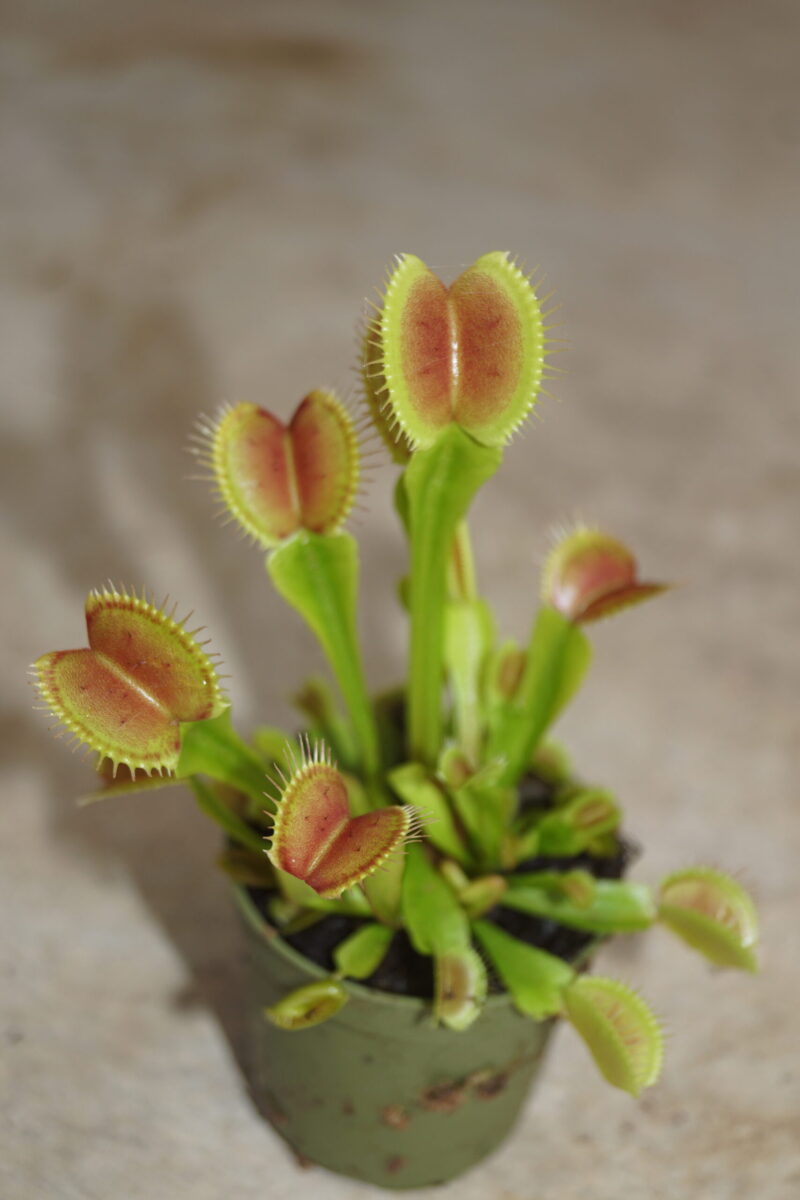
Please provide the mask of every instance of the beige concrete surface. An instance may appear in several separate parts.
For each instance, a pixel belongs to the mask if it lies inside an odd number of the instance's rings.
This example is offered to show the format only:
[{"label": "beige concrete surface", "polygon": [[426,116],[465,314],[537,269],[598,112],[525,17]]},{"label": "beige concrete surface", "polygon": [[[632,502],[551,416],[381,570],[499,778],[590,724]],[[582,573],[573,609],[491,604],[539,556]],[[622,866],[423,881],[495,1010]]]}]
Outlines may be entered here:
[{"label": "beige concrete surface", "polygon": [[[285,698],[317,661],[314,648],[266,587],[260,555],[211,520],[213,505],[182,451],[195,415],[230,400],[253,399],[286,414],[312,385],[350,386],[354,322],[394,251],[412,250],[451,274],[486,249],[507,248],[546,270],[564,303],[569,367],[479,504],[476,521],[482,577],[509,632],[524,632],[550,526],[579,512],[633,543],[647,573],[684,584],[669,597],[596,630],[597,666],[562,729],[583,774],[616,788],[646,849],[635,876],[652,881],[669,866],[707,860],[741,873],[759,895],[764,921],[764,973],[755,980],[712,972],[661,933],[608,948],[601,966],[640,985],[672,1030],[663,1082],[639,1104],[603,1085],[566,1029],[518,1131],[497,1158],[437,1196],[476,1200],[790,1200],[800,1194],[798,627],[800,488],[798,383],[799,9],[795,3],[577,2],[215,3],[5,0],[0,49],[0,321],[3,766],[0,904],[0,1195],[6,1200],[360,1199],[376,1192],[319,1171],[301,1173],[249,1105],[240,1071],[239,944],[224,884],[210,865],[217,840],[179,790],[77,811],[91,768],[50,738],[24,681],[25,665],[46,649],[83,644],[82,597],[106,577],[170,593],[208,625],[227,663],[240,723],[286,718]],[[403,672],[404,631],[391,588],[404,563],[385,470],[378,474],[363,521],[364,627],[372,680],[385,683]]]}]

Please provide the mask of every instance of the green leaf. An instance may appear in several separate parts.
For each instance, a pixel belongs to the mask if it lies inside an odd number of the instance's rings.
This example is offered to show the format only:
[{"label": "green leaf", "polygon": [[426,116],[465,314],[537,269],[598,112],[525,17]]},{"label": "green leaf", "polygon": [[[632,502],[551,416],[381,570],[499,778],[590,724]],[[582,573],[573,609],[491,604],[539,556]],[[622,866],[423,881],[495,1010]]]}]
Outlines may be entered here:
[{"label": "green leaf", "polygon": [[354,539],[347,533],[327,535],[299,532],[267,556],[267,568],[278,593],[300,614],[317,638],[327,657],[349,710],[365,772],[370,777],[376,777],[379,767],[379,748],[374,713],[367,693],[356,629],[356,603],[358,568],[358,552]]},{"label": "green leaf", "polygon": [[548,870],[533,872],[527,872],[511,878],[523,881],[522,886],[542,889],[557,899],[566,899],[582,910],[589,908],[596,894],[598,880],[589,872],[581,868],[566,870]]},{"label": "green leaf", "polygon": [[470,882],[459,892],[459,900],[470,918],[478,918],[502,901],[508,887],[508,881],[505,876],[494,874],[477,877]]},{"label": "green leaf", "polygon": [[656,917],[656,910],[650,890],[642,884],[601,880],[596,881],[588,906],[577,904],[566,895],[559,896],[546,886],[537,886],[535,881],[541,878],[538,873],[509,876],[509,887],[501,902],[506,907],[540,917],[553,920],[570,927],[600,934],[627,933],[645,929],[652,925]]},{"label": "green leaf", "polygon": [[[453,540],[448,567],[448,594],[452,601],[476,601],[478,596],[474,555],[468,522],[464,519],[457,525]],[[491,613],[487,614],[492,625]]]},{"label": "green leaf", "polygon": [[599,837],[618,828],[621,818],[621,812],[611,793],[606,790],[597,788],[581,788],[572,798],[555,810],[541,818],[536,827],[538,833],[537,854],[554,857],[570,857],[581,853]]},{"label": "green leaf", "polygon": [[560,1012],[562,1006],[561,997],[562,990],[574,977],[574,970],[560,958],[522,942],[490,922],[480,920],[473,923],[474,932],[512,998],[515,1005],[521,1012],[539,1021]]},{"label": "green leaf", "polygon": [[409,529],[409,510],[408,497],[406,489],[405,473],[399,475],[393,491],[393,500],[395,510],[404,532],[408,535]]},{"label": "green leaf", "polygon": [[311,909],[316,911],[369,918],[371,914],[370,906],[359,888],[350,888],[334,899],[323,898],[303,880],[275,867],[275,877],[282,895],[297,908]]},{"label": "green leaf", "polygon": [[671,874],[661,884],[658,908],[659,919],[688,944],[716,965],[754,971],[758,968],[755,950],[758,934],[758,919],[753,901],[744,888],[728,875],[706,867],[685,869]]},{"label": "green leaf", "polygon": [[357,753],[353,742],[352,735],[339,711],[327,682],[320,678],[313,678],[308,680],[293,698],[295,704],[311,724],[311,730],[323,738],[330,747],[339,766],[344,769],[349,769],[357,763]]},{"label": "green leaf", "polygon": [[484,687],[487,708],[491,722],[495,723],[496,709],[502,714],[506,706],[513,698],[521,681],[526,662],[526,652],[522,650],[514,639],[507,639],[490,654],[486,665]]},{"label": "green leaf", "polygon": [[507,828],[517,807],[518,797],[516,789],[498,783],[503,764],[491,762],[474,771],[461,751],[452,745],[444,750],[439,760],[438,775],[446,785],[455,813],[467,836],[473,857],[478,864],[488,870],[497,868]]},{"label": "green leaf", "polygon": [[445,858],[438,865],[438,869],[440,873],[457,896],[460,898],[465,888],[469,886],[470,882],[470,878],[459,864],[453,860]]},{"label": "green leaf", "polygon": [[79,807],[84,807],[106,799],[147,791],[159,790],[165,788],[185,785],[186,780],[173,775],[163,776],[152,776],[137,773],[135,776],[108,780],[103,780],[102,785],[94,791],[79,797],[77,803]]},{"label": "green leaf", "polygon": [[414,947],[420,953],[434,957],[435,983],[434,1016],[453,1029],[465,1029],[477,1016],[485,999],[487,984],[483,965],[471,946],[469,921],[453,890],[440,873],[429,861],[421,845],[411,845],[408,849],[403,888],[403,921]]},{"label": "green leaf", "polygon": [[411,637],[408,695],[409,757],[431,767],[436,763],[442,743],[442,684],[448,561],[457,525],[465,516],[472,498],[483,483],[496,471],[503,455],[500,448],[480,445],[456,426],[446,427],[429,448],[414,453],[404,475],[408,511],[411,549],[411,589],[410,593]]},{"label": "green leaf", "polygon": [[533,773],[546,782],[558,785],[566,783],[569,779],[571,774],[571,764],[569,756],[563,746],[552,740],[546,740],[538,746],[534,754],[530,765]]},{"label": "green leaf", "polygon": [[267,778],[264,765],[258,754],[241,738],[232,726],[230,708],[219,716],[205,721],[181,724],[181,751],[176,773],[183,778],[200,774],[207,775],[244,793],[252,799],[261,811],[274,809],[274,805],[265,792]]},{"label": "green leaf", "polygon": [[333,952],[334,964],[339,975],[359,980],[370,977],[383,960],[393,936],[393,930],[385,925],[370,921],[357,930],[338,945]]},{"label": "green leaf", "polygon": [[301,908],[279,893],[273,893],[269,899],[267,908],[269,919],[273,926],[278,929],[285,938],[309,928],[325,919],[327,913],[323,911]]},{"label": "green leaf", "polygon": [[463,785],[452,789],[451,794],[456,812],[469,837],[474,856],[481,867],[488,870],[496,867],[500,859],[504,835],[517,804],[516,790],[481,780],[477,775]]},{"label": "green leaf", "polygon": [[282,998],[279,1002],[263,1010],[263,1015],[269,1022],[286,1031],[297,1031],[311,1027],[331,1018],[344,1006],[348,999],[348,993],[341,984],[333,980],[321,980],[298,988]]},{"label": "green leaf", "polygon": [[502,712],[497,714],[486,757],[506,759],[503,777],[504,782],[516,782],[527,768],[542,736],[579,687],[590,662],[591,647],[583,632],[553,608],[543,607],[539,612],[532,631],[526,662],[521,681]]},{"label": "green leaf", "polygon": [[437,768],[437,774],[449,789],[457,789],[474,777],[476,773],[474,769],[457,746],[450,744],[444,746],[440,755]]},{"label": "green leaf", "polygon": [[663,1059],[663,1036],[658,1021],[642,998],[615,980],[585,975],[577,977],[563,993],[565,1014],[585,1042],[602,1074],[611,1084],[636,1096],[658,1079]]},{"label": "green leaf", "polygon": [[442,955],[463,950],[470,945],[469,922],[453,891],[428,859],[422,845],[412,844],[407,847],[406,864],[403,882],[402,909],[403,921],[415,950],[424,955]]},{"label": "green leaf", "polygon": [[200,809],[221,827],[229,837],[243,846],[261,855],[266,852],[266,844],[262,836],[255,831],[243,821],[221,800],[213,789],[196,775],[189,780]]},{"label": "green leaf", "polygon": [[563,656],[560,663],[559,674],[556,691],[547,720],[548,727],[553,724],[581,687],[592,660],[592,646],[588,639],[579,628],[576,636],[569,636],[566,641]]},{"label": "green leaf", "polygon": [[455,730],[459,746],[472,764],[476,764],[480,753],[483,728],[480,688],[482,669],[494,636],[492,617],[487,605],[480,600],[459,600],[448,603],[446,610],[445,633],[445,664],[452,688]]},{"label": "green leaf", "polygon": [[471,946],[460,950],[435,956],[435,989],[434,1012],[438,1020],[453,1030],[462,1031],[468,1028],[479,1015],[485,1002],[488,988],[487,974],[483,961]]},{"label": "green leaf", "polygon": [[371,911],[378,920],[394,928],[400,927],[401,921],[400,917],[402,896],[403,880],[407,852],[405,845],[400,845],[392,852],[379,869],[361,881],[361,888],[366,897]]},{"label": "green leaf", "polygon": [[408,763],[390,770],[387,777],[391,787],[403,801],[413,806],[423,819],[427,839],[442,852],[465,866],[470,865],[470,856],[456,825],[449,803],[439,784],[431,778],[425,767],[418,763]]}]

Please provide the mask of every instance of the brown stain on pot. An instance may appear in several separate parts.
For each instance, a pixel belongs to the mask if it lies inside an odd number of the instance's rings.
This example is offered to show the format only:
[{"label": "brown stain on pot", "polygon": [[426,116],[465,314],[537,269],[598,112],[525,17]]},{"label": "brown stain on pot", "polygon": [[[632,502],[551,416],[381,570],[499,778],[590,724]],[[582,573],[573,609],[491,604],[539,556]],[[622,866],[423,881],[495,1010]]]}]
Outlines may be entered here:
[{"label": "brown stain on pot", "polygon": [[393,1129],[401,1130],[407,1127],[411,1119],[410,1115],[407,1109],[401,1105],[392,1104],[385,1107],[381,1110],[381,1119],[384,1124]]},{"label": "brown stain on pot", "polygon": [[482,1073],[482,1078],[473,1078],[473,1084],[474,1092],[477,1098],[485,1101],[493,1099],[501,1095],[508,1085],[510,1073],[507,1069],[486,1075]]},{"label": "brown stain on pot", "polygon": [[388,1174],[392,1175],[396,1174],[404,1168],[406,1164],[406,1160],[403,1156],[395,1155],[396,1156],[391,1156],[386,1160],[385,1167]]},{"label": "brown stain on pot", "polygon": [[420,1098],[420,1103],[426,1111],[446,1114],[456,1111],[466,1100],[469,1092],[469,1079],[433,1085],[423,1092]]},{"label": "brown stain on pot", "polygon": [[524,1054],[516,1057],[504,1067],[498,1070],[487,1068],[476,1071],[462,1079],[435,1084],[424,1091],[420,1097],[420,1104],[427,1111],[447,1114],[456,1111],[468,1098],[470,1094],[483,1101],[489,1101],[502,1095],[509,1083],[512,1074],[530,1060]]}]

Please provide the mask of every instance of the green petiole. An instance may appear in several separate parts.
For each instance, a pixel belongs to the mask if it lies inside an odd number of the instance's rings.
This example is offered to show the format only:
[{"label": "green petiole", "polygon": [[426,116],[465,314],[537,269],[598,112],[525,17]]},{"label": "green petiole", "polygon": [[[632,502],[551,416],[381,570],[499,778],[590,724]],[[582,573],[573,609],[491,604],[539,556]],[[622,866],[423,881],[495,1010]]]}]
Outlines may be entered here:
[{"label": "green petiole", "polygon": [[409,758],[431,767],[436,764],[442,740],[443,725],[441,699],[443,668],[448,563],[456,530],[477,490],[497,470],[502,456],[500,448],[480,445],[455,425],[447,427],[431,448],[415,452],[404,474],[411,546],[410,597],[411,636],[408,693],[408,724]]},{"label": "green petiole", "polygon": [[356,628],[356,604],[358,573],[358,555],[355,540],[347,533],[325,535],[300,531],[267,556],[267,569],[278,592],[301,616],[318,639],[333,671],[351,718],[360,762],[367,780],[376,780],[380,771],[380,754],[376,720],[366,687]]},{"label": "green petiole", "polygon": [[181,752],[176,771],[179,778],[203,774],[243,792],[262,813],[266,808],[274,812],[274,804],[265,793],[267,778],[264,763],[256,752],[240,737],[231,724],[230,709],[226,709],[219,717],[199,722],[183,723],[181,731]]},{"label": "green petiole", "polygon": [[522,777],[543,734],[578,688],[589,665],[591,653],[590,644],[580,628],[552,607],[542,607],[534,624],[522,677],[515,691],[495,725],[489,740],[487,757],[505,760],[499,782],[513,785]]}]

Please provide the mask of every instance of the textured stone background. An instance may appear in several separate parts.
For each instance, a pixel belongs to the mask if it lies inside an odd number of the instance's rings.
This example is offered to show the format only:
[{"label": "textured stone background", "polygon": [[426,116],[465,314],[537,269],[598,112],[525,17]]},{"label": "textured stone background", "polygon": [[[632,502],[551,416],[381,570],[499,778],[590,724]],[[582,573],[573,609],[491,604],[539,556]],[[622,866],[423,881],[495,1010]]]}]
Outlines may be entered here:
[{"label": "textured stone background", "polygon": [[[0,392],[2,399],[3,706],[0,1194],[7,1200],[218,1200],[219,1196],[356,1200],[372,1190],[319,1172],[302,1175],[248,1104],[239,1068],[238,941],[223,882],[209,867],[216,839],[179,791],[76,812],[90,769],[50,739],[23,681],[24,666],[46,648],[82,644],[81,599],[107,576],[175,595],[207,623],[229,666],[240,721],[283,718],[283,698],[317,661],[312,645],[267,590],[260,556],[211,521],[212,501],[187,475],[183,444],[196,414],[225,400],[256,399],[286,415],[306,389],[322,382],[349,388],[353,321],[394,251],[410,249],[450,273],[491,247],[509,248],[545,268],[565,303],[570,368],[480,503],[476,520],[483,578],[509,631],[524,631],[550,526],[579,511],[634,543],[648,572],[686,585],[668,598],[596,630],[597,667],[562,729],[584,774],[617,788],[647,849],[636,875],[651,880],[670,865],[706,859],[742,872],[763,905],[765,972],[757,979],[716,975],[660,933],[608,949],[603,966],[641,985],[673,1031],[663,1083],[639,1105],[603,1086],[566,1030],[522,1125],[498,1158],[438,1196],[472,1200],[746,1200],[789,1200],[800,1192],[798,1027],[798,528],[797,281],[799,9],[795,3],[479,2],[212,3],[19,0],[2,4],[0,140]],[[404,565],[382,472],[362,524],[366,642],[376,683],[402,672],[403,633],[390,582]]]}]

